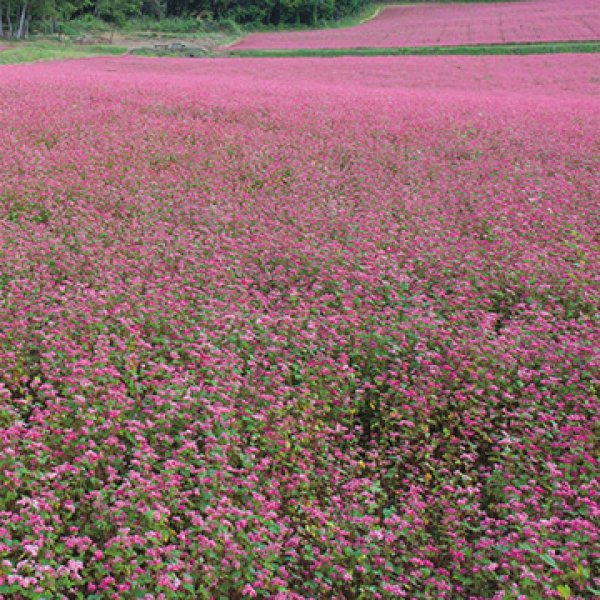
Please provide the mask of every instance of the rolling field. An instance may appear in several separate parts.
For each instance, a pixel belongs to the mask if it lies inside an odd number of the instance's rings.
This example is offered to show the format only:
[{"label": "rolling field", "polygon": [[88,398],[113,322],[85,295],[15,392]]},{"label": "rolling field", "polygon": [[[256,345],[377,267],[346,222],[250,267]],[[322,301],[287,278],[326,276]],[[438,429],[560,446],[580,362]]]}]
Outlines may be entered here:
[{"label": "rolling field", "polygon": [[600,205],[600,64],[594,55],[561,56],[202,60],[110,58],[4,67],[0,71],[0,323],[0,598],[427,599],[591,599],[600,587],[598,448]]},{"label": "rolling field", "polygon": [[345,29],[259,33],[251,34],[233,46],[234,49],[310,49],[425,46],[567,41],[587,41],[600,40],[600,3],[595,0],[520,0],[512,2],[473,4],[419,4],[386,8],[375,18],[356,27]]}]

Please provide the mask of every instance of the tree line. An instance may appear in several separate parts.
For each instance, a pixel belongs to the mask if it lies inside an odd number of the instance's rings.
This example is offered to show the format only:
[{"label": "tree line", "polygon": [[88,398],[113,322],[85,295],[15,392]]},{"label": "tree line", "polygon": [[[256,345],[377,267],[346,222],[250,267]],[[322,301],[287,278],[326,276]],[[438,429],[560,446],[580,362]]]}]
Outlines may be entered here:
[{"label": "tree line", "polygon": [[0,37],[27,38],[32,27],[42,28],[46,33],[58,33],[62,24],[72,19],[85,17],[89,15],[119,26],[130,17],[149,16],[159,19],[171,17],[192,17],[213,22],[232,21],[242,24],[273,25],[298,24],[313,25],[326,20],[334,20],[356,12],[369,0],[0,0]]}]

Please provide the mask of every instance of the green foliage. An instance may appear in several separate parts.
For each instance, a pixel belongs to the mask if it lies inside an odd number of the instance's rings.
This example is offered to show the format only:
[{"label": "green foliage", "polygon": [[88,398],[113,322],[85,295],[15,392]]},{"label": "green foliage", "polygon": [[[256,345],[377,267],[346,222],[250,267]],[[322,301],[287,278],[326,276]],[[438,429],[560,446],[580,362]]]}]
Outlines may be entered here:
[{"label": "green foliage", "polygon": [[60,24],[59,28],[59,32],[66,35],[79,35],[83,33],[94,32],[104,32],[109,30],[109,25],[103,20],[96,17],[92,14],[85,14],[80,17],[75,19],[71,19]]},{"label": "green foliage", "polygon": [[160,19],[147,15],[142,15],[138,17],[129,18],[122,27],[123,31],[130,32],[150,34],[163,34],[180,36],[185,37],[195,37],[210,33],[229,34],[236,36],[241,35],[241,27],[232,19],[225,19],[218,21],[210,19],[201,19],[189,17],[183,17],[173,16]]},{"label": "green foliage", "polygon": [[147,15],[140,16],[128,19],[123,28],[126,31],[141,31],[161,33],[169,33],[183,35],[196,33],[201,26],[198,20],[190,17],[173,17],[164,19],[160,19]]},{"label": "green foliage", "polygon": [[[71,44],[62,44],[50,42],[25,42],[10,47],[0,53],[0,64],[8,64],[29,62],[33,62],[43,60],[60,60],[85,57],[97,55],[118,55],[126,53],[126,49],[114,46],[78,46]],[[14,212],[12,218],[18,218],[18,212]]]},{"label": "green foliage", "polygon": [[142,0],[97,0],[95,11],[96,15],[105,20],[118,26],[123,26],[128,17],[140,15],[142,5]]}]

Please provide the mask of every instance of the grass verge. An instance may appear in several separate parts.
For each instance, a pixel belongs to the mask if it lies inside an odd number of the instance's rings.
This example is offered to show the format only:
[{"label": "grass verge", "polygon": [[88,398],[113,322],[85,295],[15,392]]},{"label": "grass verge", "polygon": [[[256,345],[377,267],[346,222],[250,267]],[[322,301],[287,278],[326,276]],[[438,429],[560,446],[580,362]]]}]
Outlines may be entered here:
[{"label": "grass verge", "polygon": [[43,42],[34,41],[30,42],[22,42],[11,44],[7,48],[0,52],[0,64],[10,64],[32,62],[39,61],[69,59],[103,55],[120,55],[126,53],[126,49],[116,46],[100,45],[80,46],[68,43],[48,42]]},{"label": "grass verge", "polygon": [[[575,53],[600,53],[600,41],[595,42],[570,42],[444,46],[380,48],[299,49],[249,50],[232,50],[213,52],[198,48],[190,48],[182,52],[163,52],[147,48],[133,49],[132,54],[149,56],[234,57],[254,58],[303,57],[392,56],[438,56],[461,55],[473,56],[486,55],[517,55]],[[105,55],[121,55],[126,53],[127,49],[119,46],[101,45],[80,46],[75,44],[44,41],[12,43],[0,53],[0,64],[9,64],[51,60],[71,59]]]},{"label": "grass verge", "polygon": [[595,42],[563,42],[541,43],[441,46],[406,47],[384,48],[346,48],[324,49],[298,49],[232,50],[219,54],[223,56],[246,57],[333,57],[356,56],[437,56],[460,55],[520,55],[543,54],[572,53],[600,53],[600,41]]}]

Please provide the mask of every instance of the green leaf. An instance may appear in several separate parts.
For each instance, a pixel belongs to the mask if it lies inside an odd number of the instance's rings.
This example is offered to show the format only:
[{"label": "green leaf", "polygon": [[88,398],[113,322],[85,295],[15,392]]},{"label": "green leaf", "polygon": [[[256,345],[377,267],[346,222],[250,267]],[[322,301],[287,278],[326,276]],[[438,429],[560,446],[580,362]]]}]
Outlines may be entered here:
[{"label": "green leaf", "polygon": [[545,555],[541,555],[541,559],[547,564],[553,568],[555,569],[559,569],[559,566],[554,559],[550,556],[546,554]]},{"label": "green leaf", "polygon": [[19,586],[15,585],[0,585],[0,593],[9,593],[16,592],[20,591]]},{"label": "green leaf", "polygon": [[567,585],[560,585],[556,588],[562,598],[565,600],[569,600],[571,597],[571,590],[569,586]]}]

